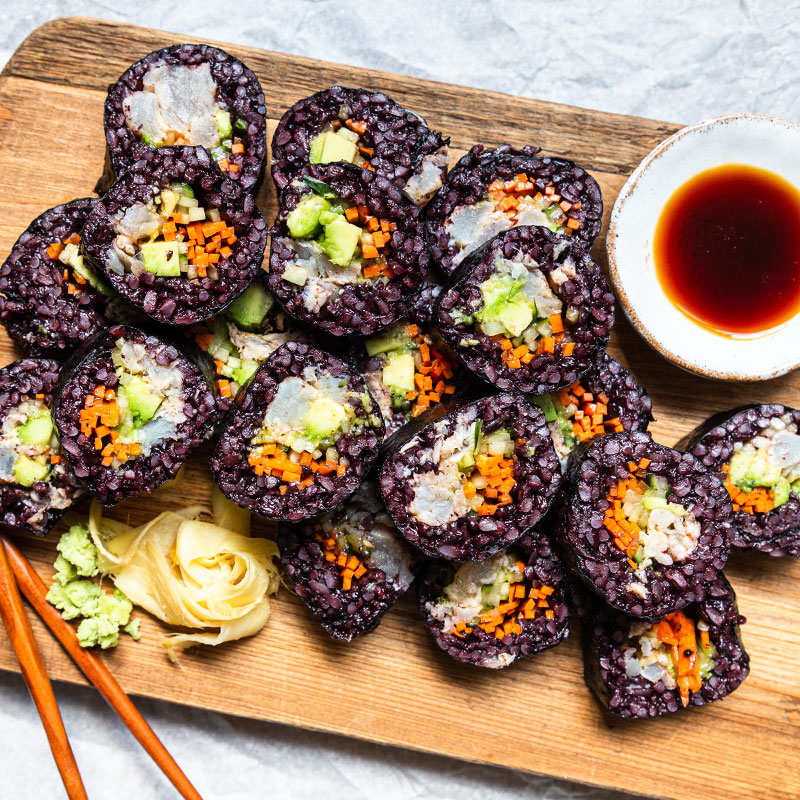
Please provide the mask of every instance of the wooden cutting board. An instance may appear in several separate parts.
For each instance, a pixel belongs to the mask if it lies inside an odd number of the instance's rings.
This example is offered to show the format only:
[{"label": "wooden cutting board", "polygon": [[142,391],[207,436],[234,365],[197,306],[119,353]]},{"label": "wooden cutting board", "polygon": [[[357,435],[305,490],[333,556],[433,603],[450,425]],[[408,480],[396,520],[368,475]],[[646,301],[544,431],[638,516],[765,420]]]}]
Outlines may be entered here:
[{"label": "wooden cutting board", "polygon": [[[147,617],[139,644],[127,639],[105,659],[127,692],[155,698],[488,763],[664,798],[748,798],[756,794],[778,800],[800,797],[797,747],[800,742],[800,561],[735,552],[727,571],[748,621],[742,636],[752,659],[752,676],[726,701],[651,722],[622,721],[605,715],[583,684],[581,652],[575,634],[564,645],[498,673],[461,666],[438,651],[418,620],[411,597],[404,598],[375,632],[349,645],[332,641],[286,589],[273,601],[273,618],[257,637],[227,646],[189,651],[178,668],[168,662],[160,645],[161,625]],[[60,18],[37,29],[22,43],[0,76],[0,261],[31,220],[48,207],[91,193],[104,159],[102,116],[106,88],[134,61],[157,48],[183,41],[181,36],[97,20]],[[592,172],[603,188],[607,217],[622,184],[644,155],[678,125],[581,109],[224,44],[256,72],[267,98],[270,137],[284,109],[303,96],[336,83],[383,90],[451,137],[454,160],[473,144],[534,144],[577,161]],[[609,348],[648,389],[655,403],[654,438],[669,446],[713,411],[752,401],[780,401],[800,408],[800,374],[750,386],[706,381],[680,371],[649,349],[620,315]],[[184,482],[118,506],[112,515],[138,523],[162,510],[211,499],[207,450],[192,457]],[[82,676],[36,619],[33,623],[51,676],[82,683]],[[52,572],[55,536],[21,544],[46,580]],[[275,212],[275,192],[268,177],[258,200],[268,220]],[[0,668],[18,669],[7,639],[0,633]],[[22,355],[2,333],[0,339],[2,364]],[[596,246],[595,257],[605,264],[605,229]]]}]

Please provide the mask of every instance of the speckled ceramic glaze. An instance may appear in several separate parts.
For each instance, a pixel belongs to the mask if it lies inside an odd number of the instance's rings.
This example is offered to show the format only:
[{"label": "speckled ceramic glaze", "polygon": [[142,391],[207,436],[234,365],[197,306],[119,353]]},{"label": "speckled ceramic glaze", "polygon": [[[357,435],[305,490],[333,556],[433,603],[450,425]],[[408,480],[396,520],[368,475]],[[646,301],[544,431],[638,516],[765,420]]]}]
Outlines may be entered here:
[{"label": "speckled ceramic glaze", "polygon": [[757,381],[773,378],[800,367],[800,314],[773,331],[751,338],[731,338],[712,332],[690,319],[667,298],[656,275],[653,248],[655,230],[661,212],[673,192],[698,173],[727,164],[737,163],[773,171],[800,189],[800,125],[766,116],[744,114],[720,117],[682,129],[664,141],[647,156],[629,178],[619,194],[612,213],[607,240],[610,275],[616,293],[627,317],[647,342],[667,359],[689,371],[720,380]]}]

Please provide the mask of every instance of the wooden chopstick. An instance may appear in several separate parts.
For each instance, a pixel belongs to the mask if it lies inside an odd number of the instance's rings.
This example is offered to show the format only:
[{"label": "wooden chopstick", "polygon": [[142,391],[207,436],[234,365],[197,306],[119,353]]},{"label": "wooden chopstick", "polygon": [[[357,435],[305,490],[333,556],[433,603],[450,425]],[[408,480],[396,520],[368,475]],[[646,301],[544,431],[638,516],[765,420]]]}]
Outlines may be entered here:
[{"label": "wooden chopstick", "polygon": [[111,674],[101,658],[79,644],[75,631],[46,599],[47,588],[28,560],[11,541],[3,536],[2,543],[4,553],[3,560],[7,558],[21,591],[48,627],[89,680],[99,691],[182,796],[188,800],[203,800],[199,794],[130,699]]},{"label": "wooden chopstick", "polygon": [[[86,800],[87,796],[77,764],[68,739],[54,693],[22,602],[17,584],[4,548],[0,548],[0,613],[20,665],[22,674],[38,711],[58,769],[70,800]],[[3,535],[2,540],[5,546],[6,540]]]}]

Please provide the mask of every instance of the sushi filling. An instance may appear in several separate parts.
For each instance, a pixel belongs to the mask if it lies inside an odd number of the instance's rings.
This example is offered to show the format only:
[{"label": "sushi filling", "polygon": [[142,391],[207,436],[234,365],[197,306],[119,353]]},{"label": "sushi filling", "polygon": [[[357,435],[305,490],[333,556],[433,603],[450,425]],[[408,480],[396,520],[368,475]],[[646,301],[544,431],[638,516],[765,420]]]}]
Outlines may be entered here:
[{"label": "sushi filling", "polygon": [[91,288],[105,294],[111,293],[96,277],[92,271],[85,266],[83,256],[79,253],[80,239],[80,234],[74,233],[62,241],[54,241],[47,247],[46,252],[49,258],[63,265],[62,277],[67,289],[67,295],[76,296]]},{"label": "sushi filling", "polygon": [[328,185],[307,177],[302,180],[313,189],[312,193],[303,195],[298,204],[288,215],[286,222],[291,238],[284,238],[280,241],[294,252],[295,258],[285,268],[281,279],[302,291],[303,302],[309,312],[318,313],[328,302],[337,300],[345,286],[363,281],[378,281],[385,284],[396,277],[387,259],[393,253],[392,234],[397,228],[396,223],[372,216],[367,207],[352,205],[335,194]]},{"label": "sushi filling", "polygon": [[433,460],[438,463],[435,469],[415,474],[411,482],[413,494],[408,510],[411,516],[428,526],[440,526],[469,515],[492,516],[502,507],[513,503],[511,492],[517,484],[514,474],[516,460],[515,447],[526,444],[524,439],[514,439],[513,432],[507,429],[500,429],[488,434],[482,433],[482,423],[479,419],[469,425],[459,425],[447,439],[437,442],[433,450]]},{"label": "sushi filling", "polygon": [[[347,118],[348,108],[344,104],[340,109],[339,116],[321,130],[310,142],[309,162],[313,164],[325,164],[344,161],[355,165],[360,168],[374,170],[371,164],[375,148],[368,146],[367,139],[368,126],[366,122]],[[421,205],[428,201],[442,185],[442,176],[448,166],[448,152],[445,146],[434,152],[424,156],[417,171],[409,179],[404,188],[406,192],[417,205]]]},{"label": "sushi filling", "polygon": [[260,283],[254,283],[230,305],[223,314],[196,326],[191,330],[195,343],[214,360],[217,373],[217,386],[220,396],[224,398],[235,397],[240,387],[250,379],[261,363],[286,342],[303,340],[302,335],[289,329],[286,315],[281,312],[271,314],[275,301],[274,297],[266,291]]},{"label": "sushi filling", "polygon": [[647,597],[648,571],[685,561],[697,546],[701,531],[700,525],[691,512],[680,504],[667,501],[672,488],[664,477],[645,473],[650,460],[642,458],[639,464],[629,463],[630,475],[611,487],[606,497],[608,505],[604,519],[604,526],[613,537],[614,543],[626,556],[630,567],[637,579],[626,586],[629,591],[642,597]]},{"label": "sushi filling", "polygon": [[[49,482],[54,473],[64,472],[65,468],[60,451],[58,439],[49,409],[42,396],[23,400],[19,405],[6,412],[0,432],[0,481],[29,489],[39,482]],[[46,497],[39,497],[35,490],[31,496],[36,502],[44,503],[53,508],[65,508],[72,502],[64,490],[50,486]],[[37,522],[32,519],[29,523]]]},{"label": "sushi filling", "polygon": [[100,451],[103,466],[114,469],[141,455],[148,456],[154,446],[177,436],[177,427],[187,421],[182,394],[183,375],[174,362],[164,366],[140,344],[121,338],[115,342],[111,355],[118,383],[115,389],[100,384],[86,397],[80,414],[81,432],[93,442],[95,450]]},{"label": "sushi filling", "polygon": [[725,477],[725,486],[731,497],[735,511],[743,511],[749,514],[766,514],[786,503],[792,495],[800,498],[800,436],[791,414],[787,413],[780,417],[773,417],[765,428],[751,440],[734,442],[734,451],[728,463],[722,466]]},{"label": "sushi filling", "polygon": [[238,165],[228,163],[228,155],[244,153],[244,145],[234,131],[246,131],[247,125],[244,120],[233,120],[230,112],[221,103],[218,97],[217,88],[208,63],[191,66],[160,63],[153,65],[144,75],[141,90],[128,95],[122,103],[127,126],[139,136],[145,144],[155,148],[167,145],[195,145],[207,148],[223,171],[238,171]]},{"label": "sushi filling", "polygon": [[530,397],[529,401],[540,406],[544,412],[553,443],[563,467],[574,448],[582,442],[614,432],[621,432],[625,429],[619,417],[610,417],[608,396],[602,391],[596,395],[588,391],[581,385],[579,380],[567,387],[554,393],[538,397]]},{"label": "sushi filling", "polygon": [[493,274],[479,285],[480,297],[472,299],[466,308],[451,310],[454,323],[472,327],[472,335],[465,335],[459,344],[466,348],[481,344],[478,335],[485,335],[497,343],[502,354],[502,363],[510,369],[519,369],[530,364],[538,354],[560,352],[563,357],[571,356],[576,344],[570,340],[569,325],[578,321],[579,309],[572,306],[565,307],[559,295],[559,287],[576,276],[574,263],[569,259],[548,273],[540,269],[538,263],[521,250],[510,259],[499,256],[495,260]]},{"label": "sushi filling", "polygon": [[580,210],[581,202],[572,203],[558,195],[553,184],[549,183],[543,192],[538,190],[534,182],[523,172],[508,181],[496,180],[489,185],[486,198],[474,204],[458,206],[453,212],[445,224],[445,230],[449,237],[449,246],[457,249],[452,262],[456,266],[470,253],[496,235],[518,225],[532,225],[545,227],[559,235],[571,235],[580,228],[580,220],[569,213]]},{"label": "sushi filling", "polygon": [[360,394],[349,389],[347,380],[307,366],[301,377],[291,376],[281,381],[264,417],[261,431],[252,439],[247,461],[257,475],[269,475],[277,477],[281,483],[280,492],[285,494],[290,484],[304,489],[319,480],[324,486],[328,475],[342,476],[350,464],[349,459],[338,452],[336,445],[340,438],[349,433],[357,433],[369,422],[368,411],[373,405],[368,394]]},{"label": "sushi filling", "polygon": [[524,563],[506,550],[484,561],[464,563],[456,569],[450,582],[444,587],[440,596],[435,602],[429,601],[426,606],[428,613],[442,624],[442,631],[462,638],[471,634],[477,627],[500,640],[510,635],[522,633],[522,621],[543,615],[552,620],[555,616],[548,599],[554,590],[552,586],[526,587],[524,573]]},{"label": "sushi filling", "polygon": [[690,699],[690,693],[700,691],[703,682],[711,676],[716,665],[717,653],[715,645],[710,640],[708,624],[700,618],[696,623],[681,610],[668,615],[657,623],[633,622],[630,627],[627,640],[623,646],[626,676],[630,678],[641,677],[653,684],[661,683],[668,690],[679,689],[682,705],[686,708]]},{"label": "sushi filling", "polygon": [[397,323],[386,331],[369,339],[364,343],[368,357],[380,359],[381,367],[366,372],[364,377],[368,387],[376,398],[386,420],[399,411],[410,417],[416,417],[427,409],[439,403],[445,396],[454,394],[456,389],[452,380],[455,374],[455,368],[451,361],[434,347],[431,336],[415,324]]},{"label": "sushi filling", "polygon": [[138,276],[145,272],[162,277],[184,278],[195,281],[205,280],[214,281],[219,279],[218,264],[232,256],[231,247],[237,240],[233,226],[228,225],[217,208],[201,206],[191,187],[183,183],[175,183],[163,188],[155,186],[153,198],[146,203],[136,203],[129,207],[113,223],[115,235],[108,260],[108,268],[119,275],[128,272]]},{"label": "sushi filling", "polygon": [[371,500],[368,509],[357,507],[349,508],[345,518],[336,520],[328,516],[315,526],[315,538],[322,548],[326,561],[337,566],[342,590],[350,591],[354,579],[359,580],[371,569],[382,570],[388,582],[405,587],[411,584],[413,578],[410,555],[397,539],[391,519],[376,500]]}]

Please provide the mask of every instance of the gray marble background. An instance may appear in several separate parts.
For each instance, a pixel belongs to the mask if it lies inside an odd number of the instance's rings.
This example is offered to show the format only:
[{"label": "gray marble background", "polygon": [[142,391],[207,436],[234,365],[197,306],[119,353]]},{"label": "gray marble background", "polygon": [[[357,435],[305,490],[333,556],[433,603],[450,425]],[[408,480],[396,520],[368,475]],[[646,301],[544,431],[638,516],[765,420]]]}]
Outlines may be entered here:
[{"label": "gray marble background", "polygon": [[[742,111],[766,113],[800,122],[800,3],[795,0],[718,0],[711,2],[633,0],[611,2],[516,0],[489,2],[418,0],[376,3],[330,0],[149,2],[108,3],[73,0],[24,2],[0,1],[0,65],[36,26],[58,15],[83,15],[124,21],[177,32],[185,38],[204,37],[598,109],[690,123],[719,114]],[[410,800],[509,800],[519,798],[602,798],[622,800],[623,796],[530,776],[151,701],[138,700],[142,712],[206,799],[295,798]],[[55,690],[90,797],[132,800],[174,797],[174,792],[120,722],[93,690],[59,684]],[[20,677],[0,672],[0,798],[46,800],[64,795],[39,721]]]}]

